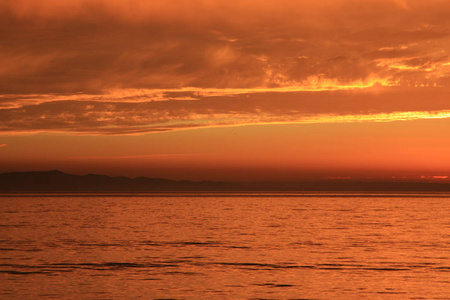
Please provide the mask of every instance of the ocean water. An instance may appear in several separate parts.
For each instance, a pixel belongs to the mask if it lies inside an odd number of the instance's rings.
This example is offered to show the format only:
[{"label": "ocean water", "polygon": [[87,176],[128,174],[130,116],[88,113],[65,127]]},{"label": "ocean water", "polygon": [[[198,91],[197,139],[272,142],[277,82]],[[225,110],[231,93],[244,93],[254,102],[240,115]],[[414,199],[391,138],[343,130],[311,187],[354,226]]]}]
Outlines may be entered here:
[{"label": "ocean water", "polygon": [[0,299],[450,299],[450,194],[348,194],[166,194],[146,195],[140,194],[86,195],[22,195],[0,196]]}]

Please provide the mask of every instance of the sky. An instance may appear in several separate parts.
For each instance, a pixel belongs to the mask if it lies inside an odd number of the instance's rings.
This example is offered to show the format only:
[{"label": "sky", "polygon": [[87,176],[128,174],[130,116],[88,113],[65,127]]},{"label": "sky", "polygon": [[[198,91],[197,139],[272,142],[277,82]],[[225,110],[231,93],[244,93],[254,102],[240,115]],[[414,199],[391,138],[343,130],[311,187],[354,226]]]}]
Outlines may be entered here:
[{"label": "sky", "polygon": [[0,6],[0,172],[58,169],[69,173],[161,177],[173,179],[246,180],[292,181],[311,178],[395,178],[412,177],[427,180],[449,180],[450,171],[450,2],[443,0],[275,0],[156,0],[2,0]]}]

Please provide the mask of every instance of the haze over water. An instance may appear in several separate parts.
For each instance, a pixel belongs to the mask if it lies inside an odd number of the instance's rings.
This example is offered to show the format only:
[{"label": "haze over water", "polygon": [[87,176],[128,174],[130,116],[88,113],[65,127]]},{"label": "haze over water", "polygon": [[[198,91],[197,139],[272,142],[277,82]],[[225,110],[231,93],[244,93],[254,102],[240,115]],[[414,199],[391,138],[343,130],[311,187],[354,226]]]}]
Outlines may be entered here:
[{"label": "haze over water", "polygon": [[86,195],[82,197],[66,195],[0,197],[0,299],[43,299],[54,298],[77,299],[340,299],[449,299],[450,268],[449,253],[450,223],[447,216],[450,206],[448,194],[341,195],[272,194],[220,195],[192,194],[180,195],[161,194],[157,195]]}]

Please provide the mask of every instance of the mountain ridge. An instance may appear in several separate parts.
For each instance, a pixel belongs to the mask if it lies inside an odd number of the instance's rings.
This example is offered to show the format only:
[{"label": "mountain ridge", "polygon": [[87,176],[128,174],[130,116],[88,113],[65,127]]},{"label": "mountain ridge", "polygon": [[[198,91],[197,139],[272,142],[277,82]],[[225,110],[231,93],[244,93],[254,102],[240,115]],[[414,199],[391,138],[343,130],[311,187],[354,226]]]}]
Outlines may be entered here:
[{"label": "mountain ridge", "polygon": [[291,182],[255,182],[239,183],[216,181],[206,181],[173,180],[160,178],[113,176],[94,174],[78,175],[68,174],[58,170],[45,171],[13,172],[0,174],[0,193],[15,192],[158,192],[209,191],[213,192],[254,191],[282,192],[291,191],[313,191],[340,192],[344,191],[365,192],[450,192],[450,182],[389,181],[375,180],[332,180],[328,179]]},{"label": "mountain ridge", "polygon": [[93,191],[188,191],[211,191],[232,190],[236,188],[235,184],[225,182],[203,181],[198,182],[185,180],[172,180],[160,178],[138,177],[133,178],[122,176],[112,176],[96,174],[76,175],[68,174],[58,170],[53,170],[49,171],[12,172],[0,174],[0,191],[7,192],[33,191],[37,192],[52,191],[70,191],[74,192]]}]

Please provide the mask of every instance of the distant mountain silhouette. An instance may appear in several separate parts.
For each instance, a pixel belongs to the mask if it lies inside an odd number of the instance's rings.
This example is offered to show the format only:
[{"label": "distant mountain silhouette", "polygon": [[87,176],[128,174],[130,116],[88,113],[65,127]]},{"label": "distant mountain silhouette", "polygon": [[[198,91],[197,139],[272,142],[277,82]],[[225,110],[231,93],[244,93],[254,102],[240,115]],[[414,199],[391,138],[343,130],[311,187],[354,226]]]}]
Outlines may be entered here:
[{"label": "distant mountain silhouette", "polygon": [[67,174],[57,170],[37,172],[13,172],[0,174],[0,191],[5,192],[13,192],[32,191],[36,192],[53,191],[69,191],[73,192],[92,191],[217,191],[232,190],[238,188],[234,184],[223,182],[202,181],[198,182],[188,181],[178,181],[156,178],[136,177],[138,178],[118,177],[112,177],[104,175],[89,174],[84,176]]},{"label": "distant mountain silhouette", "polygon": [[349,191],[354,192],[436,192],[450,192],[450,182],[411,181],[399,181],[365,180],[336,180],[324,179],[322,180],[312,180],[310,181],[277,183],[271,182],[246,184],[244,189],[258,191],[309,191],[326,192],[328,191],[343,192]]},{"label": "distant mountain silhouette", "polygon": [[118,192],[140,192],[163,191],[278,191],[352,191],[379,192],[383,191],[438,192],[450,192],[450,182],[402,181],[403,182],[394,181],[330,180],[326,179],[313,181],[291,182],[269,182],[237,183],[206,181],[197,182],[184,180],[179,181],[156,178],[138,177],[134,178],[122,177],[114,177],[93,174],[83,175],[75,175],[67,174],[57,170],[40,172],[13,172],[0,174],[0,192]]}]

